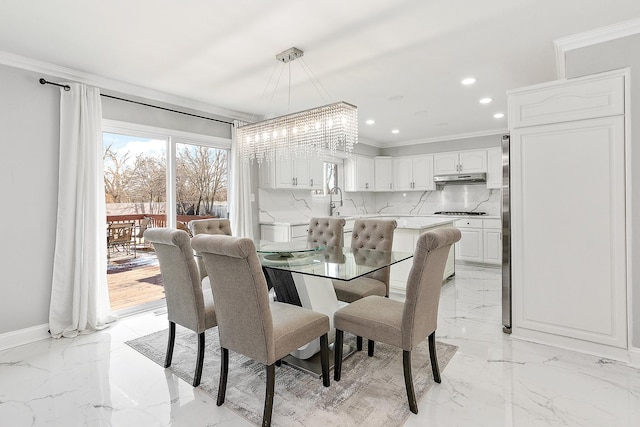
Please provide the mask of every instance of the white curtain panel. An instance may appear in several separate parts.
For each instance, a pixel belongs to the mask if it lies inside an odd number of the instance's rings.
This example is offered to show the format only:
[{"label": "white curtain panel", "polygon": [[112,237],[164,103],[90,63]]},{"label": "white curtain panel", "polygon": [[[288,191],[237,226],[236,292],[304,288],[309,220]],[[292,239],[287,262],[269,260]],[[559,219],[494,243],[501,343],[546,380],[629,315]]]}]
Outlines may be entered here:
[{"label": "white curtain panel", "polygon": [[50,333],[55,338],[72,337],[104,328],[108,322],[116,319],[110,315],[110,311],[106,273],[106,213],[103,174],[102,143],[102,111],[99,89],[76,83],[69,83],[71,91],[61,90],[60,113],[60,141],[58,203],[56,237],[49,321]]},{"label": "white curtain panel", "polygon": [[238,121],[234,121],[232,131],[231,167],[230,188],[230,220],[233,236],[246,237],[253,239],[253,218],[251,202],[251,166],[248,162],[244,162],[239,155],[239,145],[237,142],[237,127],[245,123]]}]

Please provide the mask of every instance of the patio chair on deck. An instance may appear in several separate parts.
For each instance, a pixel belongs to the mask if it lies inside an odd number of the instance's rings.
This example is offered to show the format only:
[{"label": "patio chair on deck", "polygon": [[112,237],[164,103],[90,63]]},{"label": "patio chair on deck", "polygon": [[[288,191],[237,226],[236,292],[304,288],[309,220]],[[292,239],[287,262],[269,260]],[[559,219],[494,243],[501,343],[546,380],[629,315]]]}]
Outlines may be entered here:
[{"label": "patio chair on deck", "polygon": [[108,225],[107,241],[108,251],[108,257],[116,251],[120,251],[120,247],[124,252],[126,249],[126,254],[131,254],[131,249],[133,246],[134,257],[137,257],[134,234],[134,222],[128,223],[112,223]]},{"label": "patio chair on deck", "polygon": [[[140,220],[139,225],[136,227],[137,231],[135,236],[138,240],[138,244],[141,244],[143,240],[143,235],[147,228],[150,228],[151,224],[152,224],[153,218],[149,217],[144,217],[144,218]],[[146,246],[146,241],[145,244]]]}]

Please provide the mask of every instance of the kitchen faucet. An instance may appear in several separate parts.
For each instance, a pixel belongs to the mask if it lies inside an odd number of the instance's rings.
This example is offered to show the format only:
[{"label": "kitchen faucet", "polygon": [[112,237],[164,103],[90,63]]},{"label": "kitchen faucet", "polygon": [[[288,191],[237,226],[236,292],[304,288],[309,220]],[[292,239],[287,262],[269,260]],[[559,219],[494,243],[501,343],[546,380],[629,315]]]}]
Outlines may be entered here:
[{"label": "kitchen faucet", "polygon": [[336,209],[336,205],[332,197],[335,191],[339,192],[340,198],[339,202],[341,207],[343,206],[343,199],[342,190],[337,186],[334,187],[334,188],[330,190],[330,202],[329,206],[330,210],[330,216],[334,215]]}]

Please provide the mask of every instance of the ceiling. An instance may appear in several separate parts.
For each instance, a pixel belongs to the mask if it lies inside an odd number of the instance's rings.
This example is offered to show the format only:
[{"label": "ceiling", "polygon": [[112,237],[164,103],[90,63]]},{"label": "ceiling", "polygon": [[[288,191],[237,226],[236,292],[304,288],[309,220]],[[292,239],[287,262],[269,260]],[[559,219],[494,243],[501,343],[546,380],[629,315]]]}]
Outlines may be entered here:
[{"label": "ceiling", "polygon": [[[640,0],[322,0],[237,0],[230,2],[203,0],[121,0],[99,1],[65,0],[47,1],[3,0],[0,4],[0,51],[208,104],[257,117],[269,117],[342,100],[359,106],[360,140],[380,147],[501,132],[507,129],[507,117],[495,119],[492,114],[506,111],[506,90],[557,79],[553,40],[640,17]],[[294,46],[304,51],[303,61],[315,77],[310,79],[298,60],[284,65],[275,60],[276,54]],[[478,80],[473,86],[461,86],[460,81],[471,75]],[[312,82],[319,82],[328,94],[321,95]],[[478,102],[484,96],[494,100],[485,106]],[[375,126],[364,124],[369,117],[375,119]]]}]

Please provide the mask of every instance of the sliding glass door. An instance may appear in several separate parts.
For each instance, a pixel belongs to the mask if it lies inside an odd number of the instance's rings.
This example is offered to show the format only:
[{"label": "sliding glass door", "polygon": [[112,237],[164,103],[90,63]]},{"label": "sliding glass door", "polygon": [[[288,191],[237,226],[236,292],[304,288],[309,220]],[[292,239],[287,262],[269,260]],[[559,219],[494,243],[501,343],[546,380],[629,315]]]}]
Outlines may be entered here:
[{"label": "sliding glass door", "polygon": [[133,311],[164,304],[164,290],[157,259],[151,246],[144,241],[143,232],[150,227],[164,227],[181,228],[189,232],[188,224],[191,220],[204,218],[227,217],[227,207],[229,142],[198,135],[194,136],[176,132],[177,136],[166,130],[145,129],[124,125],[108,127],[103,133],[104,178],[107,213],[105,224],[109,258],[107,272],[112,311]]}]

